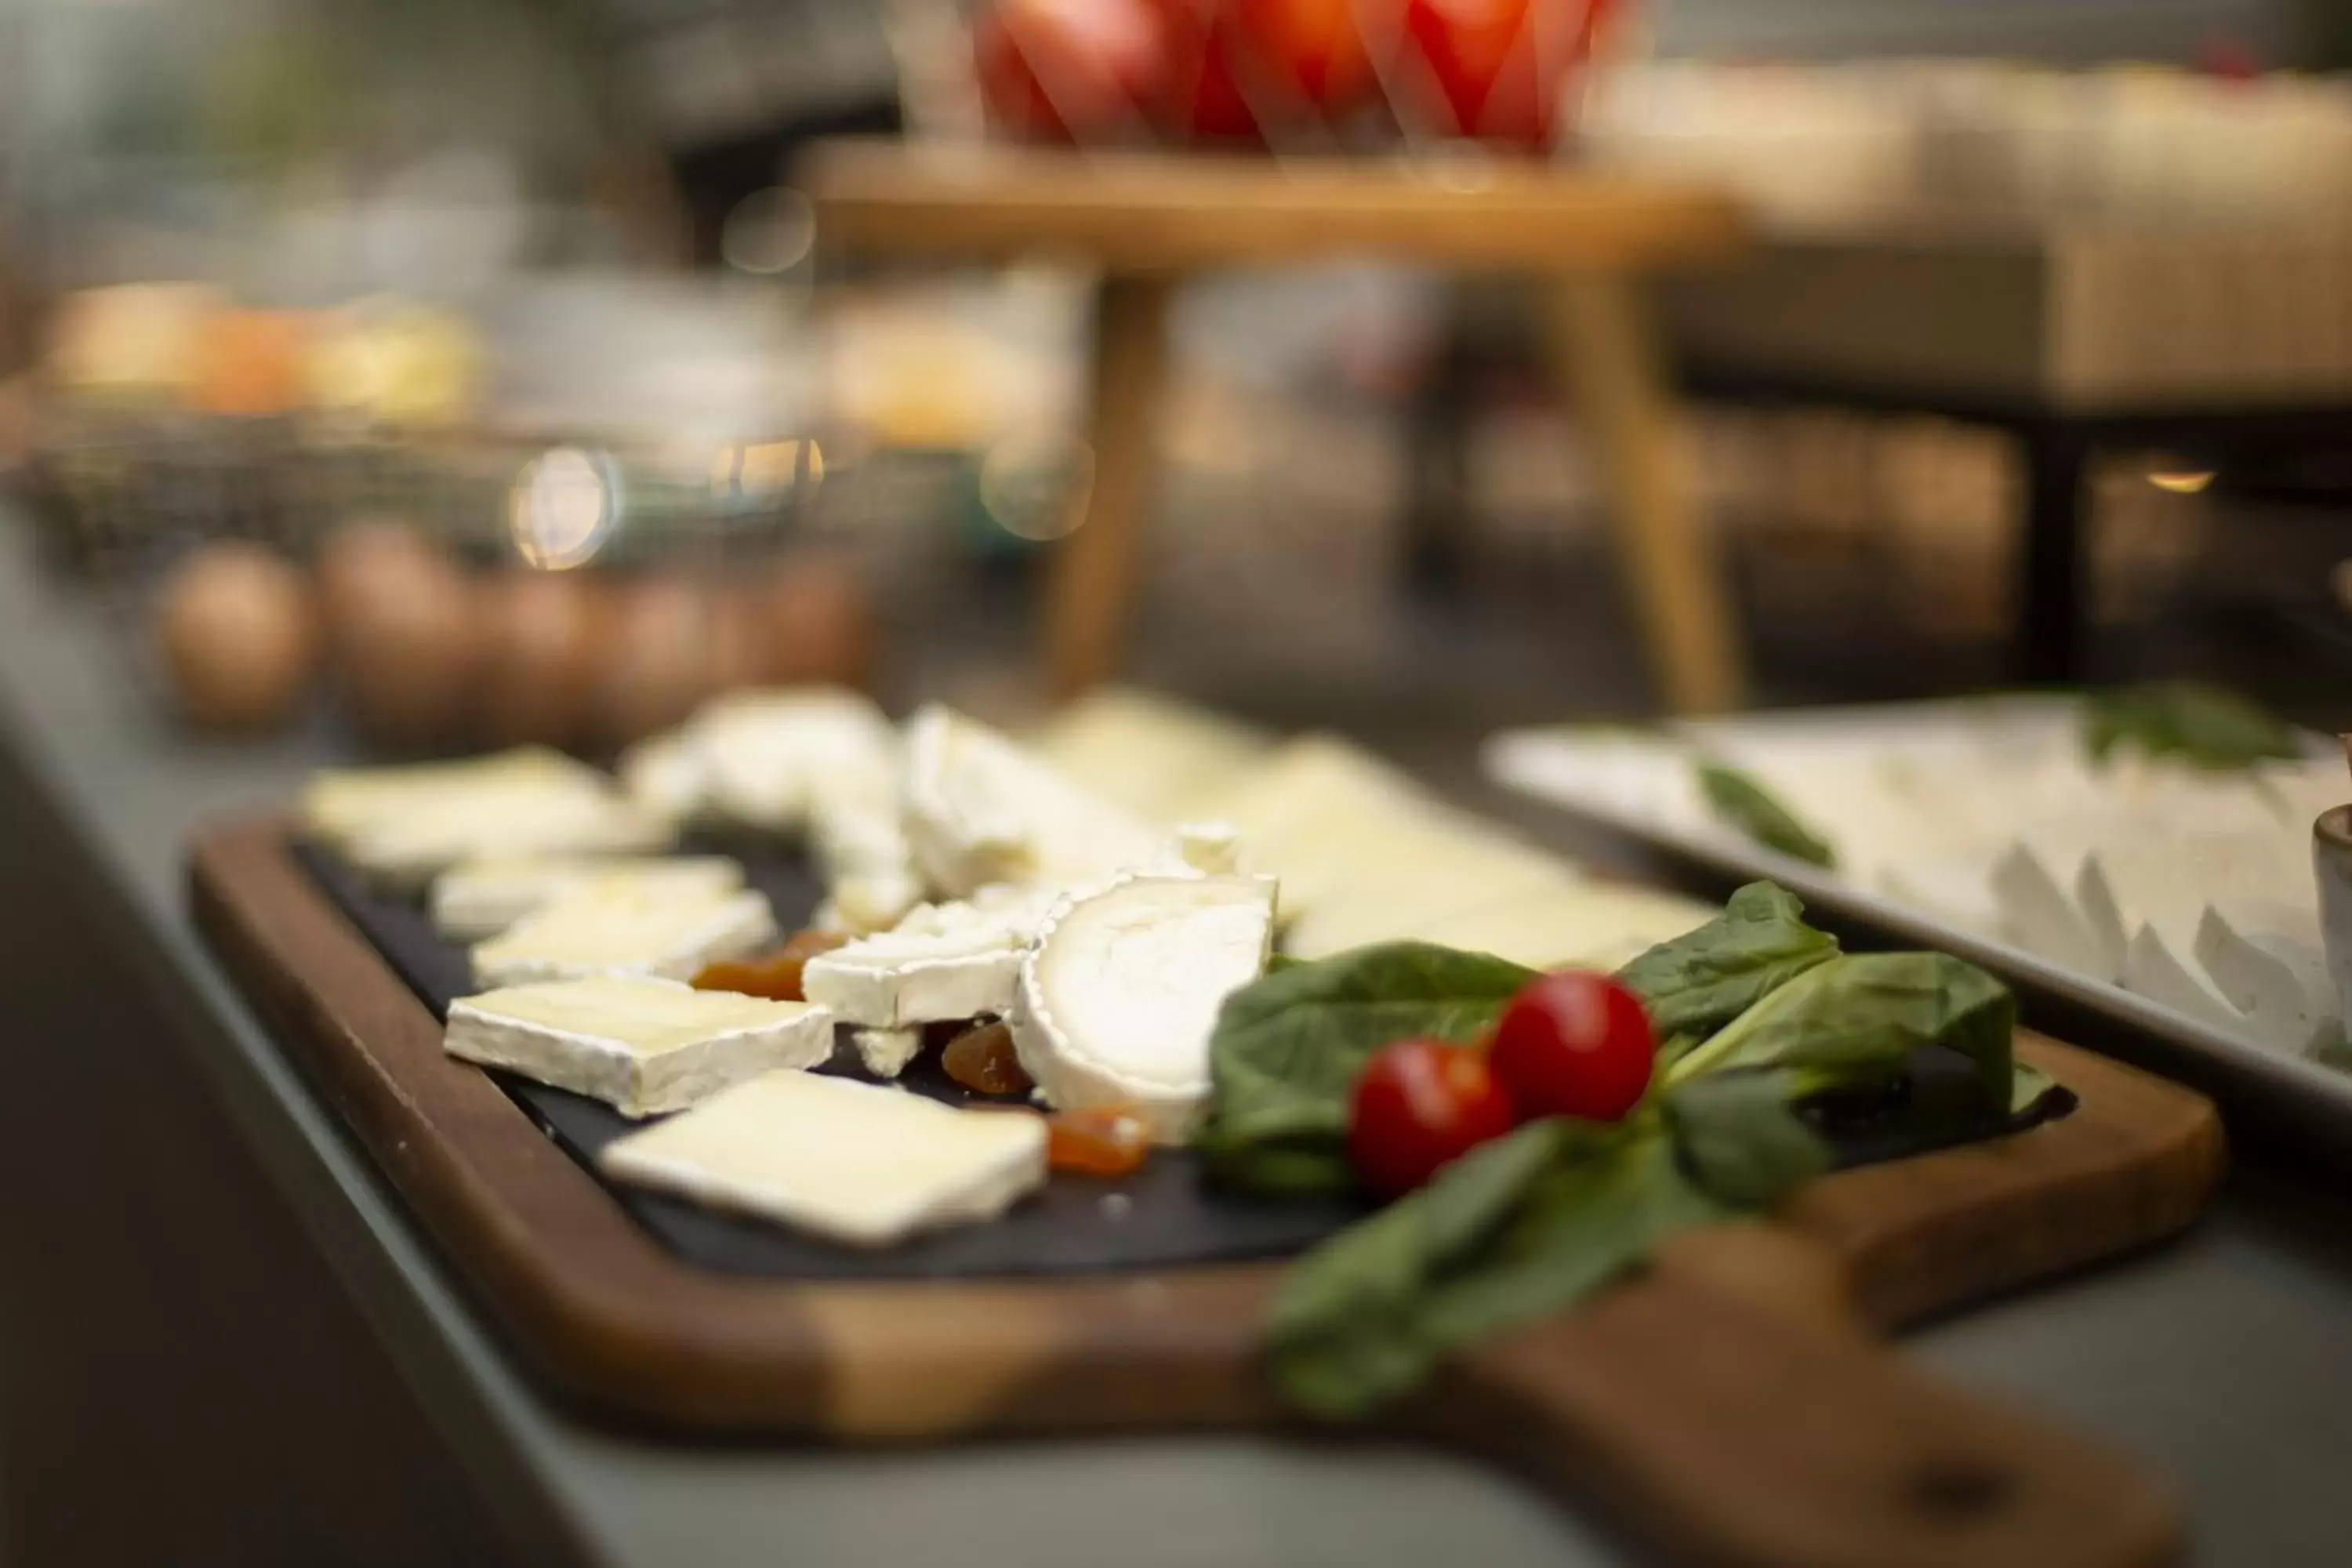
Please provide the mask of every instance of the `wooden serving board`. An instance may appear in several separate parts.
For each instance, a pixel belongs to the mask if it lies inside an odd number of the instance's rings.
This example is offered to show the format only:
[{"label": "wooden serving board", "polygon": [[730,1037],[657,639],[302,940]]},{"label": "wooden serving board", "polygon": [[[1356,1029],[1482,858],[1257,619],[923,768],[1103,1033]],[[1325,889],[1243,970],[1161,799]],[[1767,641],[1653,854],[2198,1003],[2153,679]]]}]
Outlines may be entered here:
[{"label": "wooden serving board", "polygon": [[[1915,1373],[1877,1336],[1906,1322],[2168,1237],[2200,1213],[2224,1164],[2220,1124],[2208,1102],[2158,1078],[2024,1035],[2018,1050],[2079,1097],[2074,1113],[2014,1136],[1822,1177],[1766,1220],[1684,1235],[1645,1271],[1573,1312],[1514,1332],[1456,1360],[1400,1420],[1503,1459],[1581,1500],[1675,1560],[1779,1568],[2061,1564],[2123,1568],[2173,1560],[2179,1531],[2169,1502],[2107,1454]],[[557,1390],[596,1411],[667,1428],[865,1441],[926,1440],[993,1434],[1291,1425],[1256,1376],[1253,1346],[1279,1267],[1247,1264],[1040,1279],[770,1280],[695,1268],[664,1248],[485,1073],[443,1054],[438,1022],[295,859],[281,822],[265,818],[210,830],[193,851],[193,895],[199,925],[283,1041],[354,1128],[515,1348]]]}]

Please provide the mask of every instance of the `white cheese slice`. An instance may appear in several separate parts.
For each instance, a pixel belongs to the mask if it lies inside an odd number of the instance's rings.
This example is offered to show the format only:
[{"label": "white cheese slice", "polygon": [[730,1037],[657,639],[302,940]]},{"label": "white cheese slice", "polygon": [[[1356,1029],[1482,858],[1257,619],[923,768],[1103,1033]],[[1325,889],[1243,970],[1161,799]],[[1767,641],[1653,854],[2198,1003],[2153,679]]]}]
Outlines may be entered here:
[{"label": "white cheese slice", "polygon": [[1209,1091],[1209,1046],[1219,1008],[1228,994],[1261,974],[1272,940],[1274,883],[1255,877],[1127,877],[1057,906],[1024,960],[1009,1023],[1019,1060],[1049,1104],[1061,1109],[1131,1105],[1161,1143],[1181,1142]]},{"label": "white cheese slice", "polygon": [[1048,892],[1037,889],[1020,899],[919,907],[898,928],[852,942],[811,959],[803,970],[803,993],[850,1023],[879,1029],[1002,1014],[1010,1007],[1021,958],[1045,915]]},{"label": "white cheese slice", "polygon": [[691,1111],[611,1143],[599,1162],[615,1178],[779,1222],[850,1245],[880,1247],[927,1228],[993,1217],[1046,1180],[1046,1130],[1042,1117],[1022,1110],[961,1110],[898,1089],[821,1075],[783,1072],[764,1075],[709,1100]]},{"label": "white cheese slice", "polygon": [[896,1079],[921,1049],[924,1031],[919,1026],[898,1028],[858,1027],[851,1029],[852,1042],[866,1070],[883,1079]]},{"label": "white cheese slice", "polygon": [[662,894],[625,888],[592,888],[558,899],[497,936],[473,946],[471,959],[476,984],[488,987],[599,973],[636,974],[686,980],[709,963],[741,956],[775,942],[779,932],[766,896],[753,889],[716,896]]},{"label": "white cheese slice", "polygon": [[950,897],[963,897],[992,882],[1067,887],[1097,882],[1122,869],[1148,864],[1163,849],[1165,836],[1077,784],[991,729],[936,704],[916,713],[906,736],[905,822],[915,864],[932,887]]},{"label": "white cheese slice", "polygon": [[651,737],[635,743],[621,753],[616,770],[625,795],[646,812],[681,826],[700,819],[709,809],[711,788],[710,769],[694,733],[682,730]]},{"label": "white cheese slice", "polygon": [[2125,834],[2093,846],[2076,878],[2076,903],[2091,931],[2105,972],[2113,976],[2122,973],[2126,946],[2143,924],[2160,921],[2181,938],[2182,956],[2202,907],[2215,899],[2242,896],[2291,896],[2308,890],[2309,875],[2298,859],[2291,862],[2275,835],[2264,833],[2183,831],[2178,830]]},{"label": "white cheese slice", "polygon": [[584,764],[544,747],[523,747],[466,761],[352,770],[321,770],[305,788],[299,805],[305,832],[322,842],[336,846],[370,828],[419,816],[432,816],[450,805],[498,795],[543,796],[550,792],[603,791],[603,776]]},{"label": "white cheese slice", "polygon": [[1273,749],[1267,737],[1244,724],[1174,700],[1132,689],[1110,689],[1094,692],[1059,711],[1028,740],[1035,754],[1082,785],[1147,820],[1171,822],[1193,812],[1202,801],[1256,766]]},{"label": "white cheese slice", "polygon": [[2199,964],[2179,928],[2168,931],[2154,922],[2141,925],[2126,945],[2121,982],[2126,989],[2180,1013],[2233,1031],[2242,1030],[2243,1016],[2214,985]]},{"label": "white cheese slice", "polygon": [[514,1071],[548,1084],[601,1100],[633,1117],[681,1109],[730,1085],[772,1069],[811,1068],[827,1059],[833,1046],[833,1019],[822,1009],[804,1003],[777,1002],[722,992],[703,992],[669,981],[631,976],[603,975],[498,989],[451,1004],[444,1048],[462,1059]]},{"label": "white cheese slice", "polygon": [[887,782],[898,771],[898,738],[887,717],[866,697],[845,689],[815,687],[734,692],[707,704],[689,726],[709,772],[710,799],[721,816],[744,826],[777,833],[797,832],[806,826],[822,781],[845,775]]},{"label": "white cheese slice", "polygon": [[649,816],[601,784],[590,789],[562,784],[547,789],[502,790],[477,795],[445,798],[431,807],[364,826],[341,845],[341,857],[381,884],[400,889],[421,889],[441,872],[461,862],[494,856],[530,854],[623,855],[667,849],[674,836],[669,822]]},{"label": "white cheese slice", "polygon": [[506,856],[465,862],[442,873],[433,883],[429,910],[437,931],[452,940],[473,942],[494,936],[557,899],[591,888],[637,889],[651,896],[713,897],[740,889],[744,875],[738,862],[720,857],[603,858],[570,856]]},{"label": "white cheese slice", "polygon": [[2217,989],[2243,1015],[2246,1033],[2263,1043],[2294,1054],[2305,1054],[2342,1035],[2337,998],[2326,968],[2316,910],[2312,905],[2278,900],[2227,900],[2208,906],[2201,913],[2194,941],[2194,954]]},{"label": "white cheese slice", "polygon": [[2029,835],[2011,841],[1993,862],[1990,879],[2002,932],[2011,942],[2061,969],[2111,982],[2118,978],[2119,965],[2112,968],[2074,900],[2074,889],[2084,853],[2084,847],[2061,837]]},{"label": "white cheese slice", "polygon": [[1402,935],[1463,950],[1486,952],[1534,968],[1576,967],[1613,971],[1651,947],[1702,926],[1720,911],[1706,902],[1647,889],[1588,883],[1431,921]]}]

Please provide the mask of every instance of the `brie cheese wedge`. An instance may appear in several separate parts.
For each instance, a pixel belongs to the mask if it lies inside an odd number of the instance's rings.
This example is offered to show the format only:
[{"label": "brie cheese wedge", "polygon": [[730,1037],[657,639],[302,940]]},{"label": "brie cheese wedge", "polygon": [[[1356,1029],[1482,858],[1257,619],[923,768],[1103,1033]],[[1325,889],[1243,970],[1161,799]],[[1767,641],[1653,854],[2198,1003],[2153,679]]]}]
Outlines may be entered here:
[{"label": "brie cheese wedge", "polygon": [[711,701],[697,716],[690,728],[709,770],[711,801],[721,816],[747,826],[776,833],[796,833],[807,826],[817,790],[824,779],[845,775],[886,784],[897,773],[898,736],[887,720],[869,699],[847,690],[824,687],[736,692]]},{"label": "brie cheese wedge", "polygon": [[1475,910],[1398,932],[1398,936],[1494,955],[1533,968],[1579,967],[1613,971],[1649,948],[1702,926],[1719,912],[1713,905],[1664,892],[1592,883]]},{"label": "brie cheese wedge", "polygon": [[500,934],[475,945],[470,957],[476,984],[488,987],[600,973],[649,975],[685,981],[709,963],[744,955],[777,942],[778,931],[767,898],[754,889],[716,896],[664,894],[627,887],[591,888],[556,900]]},{"label": "brie cheese wedge", "polygon": [[1267,737],[1244,724],[1200,709],[1134,689],[1097,690],[1061,710],[1028,739],[1039,757],[1084,786],[1145,819],[1166,822],[1185,816],[1212,794],[1244,775],[1273,749]]},{"label": "brie cheese wedge", "polygon": [[2228,900],[2205,907],[2194,935],[2194,955],[2216,987],[2243,1016],[2245,1032],[2263,1044],[2302,1056],[2341,1035],[2337,999],[2327,971],[2316,910],[2311,904],[2273,900]]},{"label": "brie cheese wedge", "polygon": [[921,1229],[994,1217],[1046,1178],[1046,1128],[1043,1118],[1022,1110],[961,1110],[898,1089],[821,1075],[776,1071],[743,1083],[677,1117],[608,1144],[599,1163],[614,1178],[775,1221],[855,1247],[885,1247]]},{"label": "brie cheese wedge", "polygon": [[813,1068],[827,1059],[833,1046],[833,1020],[823,1009],[804,1003],[777,1002],[721,992],[701,992],[674,982],[639,977],[603,975],[493,990],[450,1005],[444,1047],[453,1056],[605,1101],[633,1118],[680,1109],[727,1087],[772,1069]]},{"label": "brie cheese wedge", "polygon": [[324,843],[337,847],[373,828],[411,818],[436,816],[448,808],[492,797],[543,798],[550,795],[601,794],[605,786],[601,775],[584,764],[544,747],[524,747],[467,761],[352,770],[323,770],[314,776],[302,794],[299,808],[305,833]]},{"label": "brie cheese wedge", "polygon": [[709,768],[695,736],[686,730],[648,737],[622,752],[616,769],[624,793],[645,812],[680,826],[697,821],[706,814],[710,794]]},{"label": "brie cheese wedge", "polygon": [[803,972],[803,993],[852,1024],[882,1029],[1004,1013],[1010,1007],[1022,954],[1030,944],[1054,895],[1047,889],[987,889],[978,901],[920,906],[893,930],[860,939],[811,958]]},{"label": "brie cheese wedge", "polygon": [[1209,1047],[1219,1009],[1227,994],[1262,973],[1271,942],[1276,892],[1272,881],[1257,878],[1129,876],[1057,905],[1023,962],[1009,1022],[1018,1058],[1048,1103],[1057,1109],[1133,1106],[1161,1143],[1182,1142],[1209,1091]]},{"label": "brie cheese wedge", "polygon": [[423,888],[436,875],[461,862],[495,856],[530,854],[624,855],[667,849],[674,835],[669,822],[649,816],[601,784],[590,789],[561,784],[548,789],[501,790],[477,795],[446,798],[430,809],[366,825],[341,844],[341,858],[381,884],[402,889]]},{"label": "brie cheese wedge", "polygon": [[851,1029],[852,1042],[865,1068],[877,1078],[895,1080],[920,1050],[923,1043],[923,1032],[920,1026],[896,1028],[860,1027]]},{"label": "brie cheese wedge", "polygon": [[988,884],[1009,883],[1069,887],[1101,881],[1119,870],[1147,864],[1164,848],[1164,836],[1083,788],[990,728],[936,704],[915,714],[906,736],[905,823],[915,865],[934,889],[950,897],[963,897]]},{"label": "brie cheese wedge", "polygon": [[667,858],[598,858],[566,856],[509,856],[467,861],[443,873],[434,880],[429,909],[437,931],[453,940],[473,942],[495,935],[552,901],[587,889],[635,889],[654,897],[715,897],[740,889],[744,875],[738,862],[720,857]]}]

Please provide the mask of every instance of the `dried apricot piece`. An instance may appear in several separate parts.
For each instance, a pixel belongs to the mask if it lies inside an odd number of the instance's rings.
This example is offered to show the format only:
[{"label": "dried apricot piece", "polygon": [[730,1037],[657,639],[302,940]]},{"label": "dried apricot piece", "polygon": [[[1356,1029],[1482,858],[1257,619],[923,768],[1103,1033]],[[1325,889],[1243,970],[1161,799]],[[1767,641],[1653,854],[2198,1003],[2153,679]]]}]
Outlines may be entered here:
[{"label": "dried apricot piece", "polygon": [[942,1065],[949,1076],[962,1087],[983,1094],[1027,1093],[1034,1084],[1019,1063],[1009,1027],[1000,1021],[969,1028],[950,1040],[942,1052]]},{"label": "dried apricot piece", "polygon": [[697,972],[691,983],[696,989],[731,992],[781,1001],[805,1001],[802,974],[808,959],[845,944],[851,939],[845,933],[810,930],[800,931],[776,950],[745,959],[717,962]]},{"label": "dried apricot piece", "polygon": [[1150,1129],[1144,1119],[1132,1108],[1122,1106],[1071,1110],[1055,1112],[1047,1118],[1049,1167],[1055,1170],[1107,1177],[1127,1175],[1140,1167],[1150,1151]]}]

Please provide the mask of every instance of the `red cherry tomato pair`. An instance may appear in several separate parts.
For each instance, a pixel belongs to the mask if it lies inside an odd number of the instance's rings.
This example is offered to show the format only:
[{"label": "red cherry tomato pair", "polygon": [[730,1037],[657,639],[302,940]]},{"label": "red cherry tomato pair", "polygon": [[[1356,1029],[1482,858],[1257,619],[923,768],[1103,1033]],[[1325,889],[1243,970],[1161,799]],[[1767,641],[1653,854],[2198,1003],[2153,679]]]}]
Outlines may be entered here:
[{"label": "red cherry tomato pair", "polygon": [[1352,1162],[1368,1186],[1383,1196],[1395,1196],[1422,1184],[1444,1164],[1526,1120],[1559,1115],[1605,1121],[1621,1120],[1639,1102],[1649,1083],[1654,1058],[1654,1031],[1639,998],[1605,974],[1567,971],[1543,976],[1522,989],[1507,1008],[1484,1050],[1424,1037],[1398,1041],[1376,1054],[1354,1086],[1348,1143]]}]

